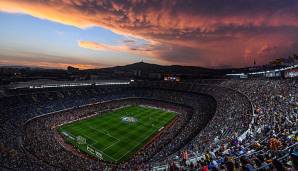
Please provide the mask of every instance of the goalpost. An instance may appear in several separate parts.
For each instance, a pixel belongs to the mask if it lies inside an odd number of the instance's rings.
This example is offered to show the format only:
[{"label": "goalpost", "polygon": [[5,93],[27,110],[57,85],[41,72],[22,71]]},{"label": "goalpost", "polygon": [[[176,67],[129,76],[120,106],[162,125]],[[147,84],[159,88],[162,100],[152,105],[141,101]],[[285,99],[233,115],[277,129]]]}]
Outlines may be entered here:
[{"label": "goalpost", "polygon": [[77,136],[76,139],[77,143],[80,144],[87,144],[86,140],[87,139],[81,136]]},{"label": "goalpost", "polygon": [[102,160],[103,158],[102,154],[95,148],[88,144],[87,143],[86,138],[85,138],[81,136],[77,136],[76,139],[77,143],[80,144],[86,144],[86,150],[97,157],[98,159]]}]

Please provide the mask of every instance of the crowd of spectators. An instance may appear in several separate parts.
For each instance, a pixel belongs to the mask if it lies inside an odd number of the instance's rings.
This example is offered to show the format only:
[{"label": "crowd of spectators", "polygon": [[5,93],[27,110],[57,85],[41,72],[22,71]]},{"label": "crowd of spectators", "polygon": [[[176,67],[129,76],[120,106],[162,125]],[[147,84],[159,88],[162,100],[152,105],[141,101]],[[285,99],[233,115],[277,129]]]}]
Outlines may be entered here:
[{"label": "crowd of spectators", "polygon": [[[236,136],[215,146],[212,144],[208,144],[207,148],[194,159],[183,162],[179,161],[180,162],[172,162],[168,167],[172,169],[189,170],[219,170],[236,171],[240,170],[255,171],[253,170],[267,171],[272,170],[277,171],[298,170],[298,125],[298,85],[296,80],[272,80],[250,79],[248,80],[228,80],[221,83],[220,86],[227,87],[242,93],[252,102],[252,106],[254,110],[254,115],[251,124],[243,137]],[[204,134],[203,130],[200,134]],[[190,150],[186,149],[187,153]]]},{"label": "crowd of spectators", "polygon": [[[189,104],[193,104],[197,110],[200,109],[201,104],[207,103],[212,98],[202,95],[197,95],[195,96],[189,93],[178,92],[174,92],[166,90],[158,90],[134,89],[134,91],[130,92],[128,97],[132,97],[137,94],[137,98],[138,96],[149,98],[152,103],[154,102],[153,106],[161,107],[173,110],[179,113],[175,124],[162,132],[158,139],[148,146],[140,151],[127,162],[114,167],[142,168],[149,168],[148,161],[153,158],[155,153],[163,154],[165,157],[170,150],[166,147],[171,147],[172,154],[176,150],[183,146],[187,139],[192,137],[191,133],[196,131],[198,132],[199,126],[195,129],[189,129],[190,124],[189,123],[195,114],[192,112],[181,112],[180,106],[179,102],[184,102],[183,104],[188,104],[184,101],[189,101]],[[25,146],[30,148],[26,150],[41,156],[37,156],[47,161],[51,161],[53,165],[59,165],[61,162],[61,168],[73,166],[79,168],[85,167],[85,164],[77,162],[75,165],[69,163],[76,160],[67,159],[67,156],[70,156],[69,153],[64,153],[68,155],[63,157],[62,152],[58,152],[56,149],[62,148],[57,141],[53,139],[53,129],[48,129],[55,127],[63,122],[85,117],[85,114],[93,114],[97,111],[103,111],[111,109],[111,105],[116,108],[120,106],[127,105],[122,103],[112,101],[112,102],[96,104],[71,110],[41,117],[37,119],[34,119],[26,125],[26,133]],[[211,109],[214,109],[214,105],[205,116],[200,113],[201,117],[200,118],[202,123],[207,122],[208,117],[212,116]],[[145,100],[133,98],[136,104]],[[166,102],[160,102],[164,99],[168,100],[167,101],[166,105],[160,105]],[[98,165],[89,163],[89,167]],[[199,121],[192,123],[199,125]],[[168,104],[169,101],[173,103],[172,105]],[[124,101],[125,103],[133,99]],[[88,160],[89,162],[94,161],[95,160]],[[160,157],[155,157],[156,158],[160,160]],[[48,142],[41,145],[38,144]],[[49,151],[52,152],[49,156]],[[158,98],[158,103],[153,101],[157,101]],[[193,111],[192,107],[189,107]],[[56,144],[57,144],[52,146],[51,144]],[[49,158],[50,155],[53,158]]]},{"label": "crowd of spectators", "polygon": [[[1,111],[0,126],[1,135],[0,152],[1,157],[0,166],[7,169],[36,170],[102,170],[107,167],[117,170],[157,169],[184,170],[258,170],[265,170],[294,167],[294,164],[288,163],[290,154],[295,157],[295,152],[289,152],[297,147],[297,104],[298,90],[297,83],[292,80],[227,80],[218,85],[202,85],[190,83],[143,82],[130,85],[96,86],[73,88],[60,88],[44,90],[16,90],[5,93],[10,95],[1,97],[0,102]],[[104,111],[131,104],[144,104],[177,111],[179,116],[174,125],[167,128],[154,141],[134,155],[129,161],[120,164],[103,162],[82,154],[65,144],[55,129],[59,125],[69,121],[91,116],[95,114],[100,115]]]}]

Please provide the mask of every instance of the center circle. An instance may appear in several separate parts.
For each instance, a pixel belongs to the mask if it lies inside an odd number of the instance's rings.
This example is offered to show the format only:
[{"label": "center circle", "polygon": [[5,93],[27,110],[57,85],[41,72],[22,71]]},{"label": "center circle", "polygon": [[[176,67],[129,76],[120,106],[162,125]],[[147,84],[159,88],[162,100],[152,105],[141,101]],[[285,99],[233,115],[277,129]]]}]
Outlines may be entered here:
[{"label": "center circle", "polygon": [[121,116],[121,121],[125,123],[135,123],[139,120],[137,118],[129,116],[123,116],[122,118]]}]

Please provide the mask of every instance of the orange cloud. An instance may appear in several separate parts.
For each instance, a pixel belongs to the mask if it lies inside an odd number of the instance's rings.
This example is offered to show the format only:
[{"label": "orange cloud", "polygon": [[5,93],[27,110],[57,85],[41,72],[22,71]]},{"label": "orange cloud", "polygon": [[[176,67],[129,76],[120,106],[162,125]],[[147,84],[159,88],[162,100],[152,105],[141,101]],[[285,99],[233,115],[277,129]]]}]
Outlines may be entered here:
[{"label": "orange cloud", "polygon": [[65,69],[69,66],[78,67],[76,68],[85,69],[90,69],[97,68],[100,67],[96,65],[84,64],[80,64],[68,63],[50,62],[41,62],[37,61],[33,62],[29,62],[25,60],[23,61],[18,60],[16,61],[8,60],[4,60],[0,59],[0,65],[11,65],[13,61],[13,65],[25,66],[32,67],[50,68],[56,68]]},{"label": "orange cloud", "polygon": [[[145,39],[151,43],[151,50],[146,51],[147,47],[140,47],[134,48],[126,44],[117,46],[108,45],[85,41],[79,42],[79,46],[95,50],[99,50],[118,51],[158,58],[173,63],[211,66],[218,65],[227,65],[241,66],[251,64],[247,55],[253,55],[257,58],[265,58],[264,63],[272,58],[276,57],[272,51],[262,51],[262,53],[254,53],[260,49],[257,49],[258,42],[266,42],[275,41],[272,46],[282,48],[276,50],[275,54],[282,55],[287,55],[287,53],[297,50],[298,34],[298,2],[293,0],[275,1],[264,0],[264,1],[255,0],[247,1],[226,1],[192,0],[188,1],[180,0],[147,1],[139,0],[125,0],[121,1],[107,0],[90,1],[84,0],[45,0],[41,1],[31,0],[0,0],[0,11],[16,13],[25,13],[36,17],[82,28],[97,26],[112,30],[113,32]],[[280,37],[286,40],[287,44],[283,45],[284,41],[280,41]],[[267,55],[271,57],[263,57]]]},{"label": "orange cloud", "polygon": [[[0,3],[0,10],[8,12],[29,14],[36,17],[82,28],[97,26],[105,27],[117,32],[121,32],[125,34],[139,35],[147,37],[155,33],[158,34],[177,30],[181,33],[196,30],[203,32],[213,32],[223,26],[298,26],[297,15],[293,10],[297,9],[297,4],[283,8],[274,8],[277,10],[271,13],[262,8],[257,9],[256,13],[251,13],[248,16],[249,11],[242,10],[239,5],[234,7],[240,9],[230,9],[239,15],[233,15],[233,13],[226,12],[222,10],[214,11],[214,14],[209,14],[208,9],[203,9],[207,12],[196,11],[196,6],[190,6],[196,1],[190,1],[184,10],[179,8],[178,3],[183,5],[183,1],[170,1],[166,0],[155,4],[149,1],[116,1],[104,0],[91,2],[83,0],[46,0],[42,1],[28,0],[2,0]],[[255,0],[255,6],[257,7],[259,3]],[[242,8],[247,9],[244,3]],[[226,5],[224,3],[215,5]],[[234,1],[230,8],[233,8]],[[201,6],[205,3],[203,0]],[[225,16],[220,14],[224,12]],[[197,4],[199,9],[201,7]],[[211,6],[210,11],[213,10]]]},{"label": "orange cloud", "polygon": [[116,51],[114,50],[118,51],[123,49],[125,48],[120,46],[116,46],[101,44],[93,42],[85,41],[79,41],[79,45],[80,47],[94,50],[107,51]]},{"label": "orange cloud", "polygon": [[79,41],[79,46],[83,48],[101,51],[111,51],[122,52],[140,55],[145,56],[153,57],[155,56],[153,51],[155,47],[156,46],[148,44],[144,45],[135,45],[135,43],[133,42],[126,42],[126,44],[114,46],[115,45],[111,45],[99,43],[87,41]]},{"label": "orange cloud", "polygon": [[74,66],[83,69],[99,68],[107,66],[106,64],[97,63],[89,60],[84,60],[73,57],[57,56],[39,53],[35,53],[23,51],[17,51],[9,52],[11,51],[6,51],[0,54],[0,65],[13,65],[28,66],[32,67],[33,66],[37,67],[52,68],[59,68],[64,69],[68,67],[66,66]]}]

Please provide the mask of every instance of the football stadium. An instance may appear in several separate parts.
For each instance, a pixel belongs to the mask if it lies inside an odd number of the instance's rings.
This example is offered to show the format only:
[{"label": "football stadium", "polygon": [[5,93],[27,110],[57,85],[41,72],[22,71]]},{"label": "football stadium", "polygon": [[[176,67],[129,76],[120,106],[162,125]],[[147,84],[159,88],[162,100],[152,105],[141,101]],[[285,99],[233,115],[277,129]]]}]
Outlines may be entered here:
[{"label": "football stadium", "polygon": [[[271,170],[276,161],[285,165],[296,155],[295,150],[297,146],[297,101],[298,85],[296,79],[281,79],[247,78],[243,79],[202,80],[194,82],[158,81],[133,81],[128,83],[104,84],[97,85],[71,86],[74,82],[64,83],[62,88],[56,82],[49,87],[45,84],[40,83],[32,85],[39,88],[24,88],[7,89],[1,98],[1,167],[5,170],[36,170],[169,170],[181,169],[186,170],[194,170],[206,166],[212,169],[226,166],[230,160],[240,164],[255,160],[254,168]],[[263,161],[263,165],[258,165],[257,161]],[[266,161],[271,159],[274,163]],[[218,165],[212,165],[216,161]]]},{"label": "football stadium", "polygon": [[0,171],[298,171],[298,0],[0,0]]}]

